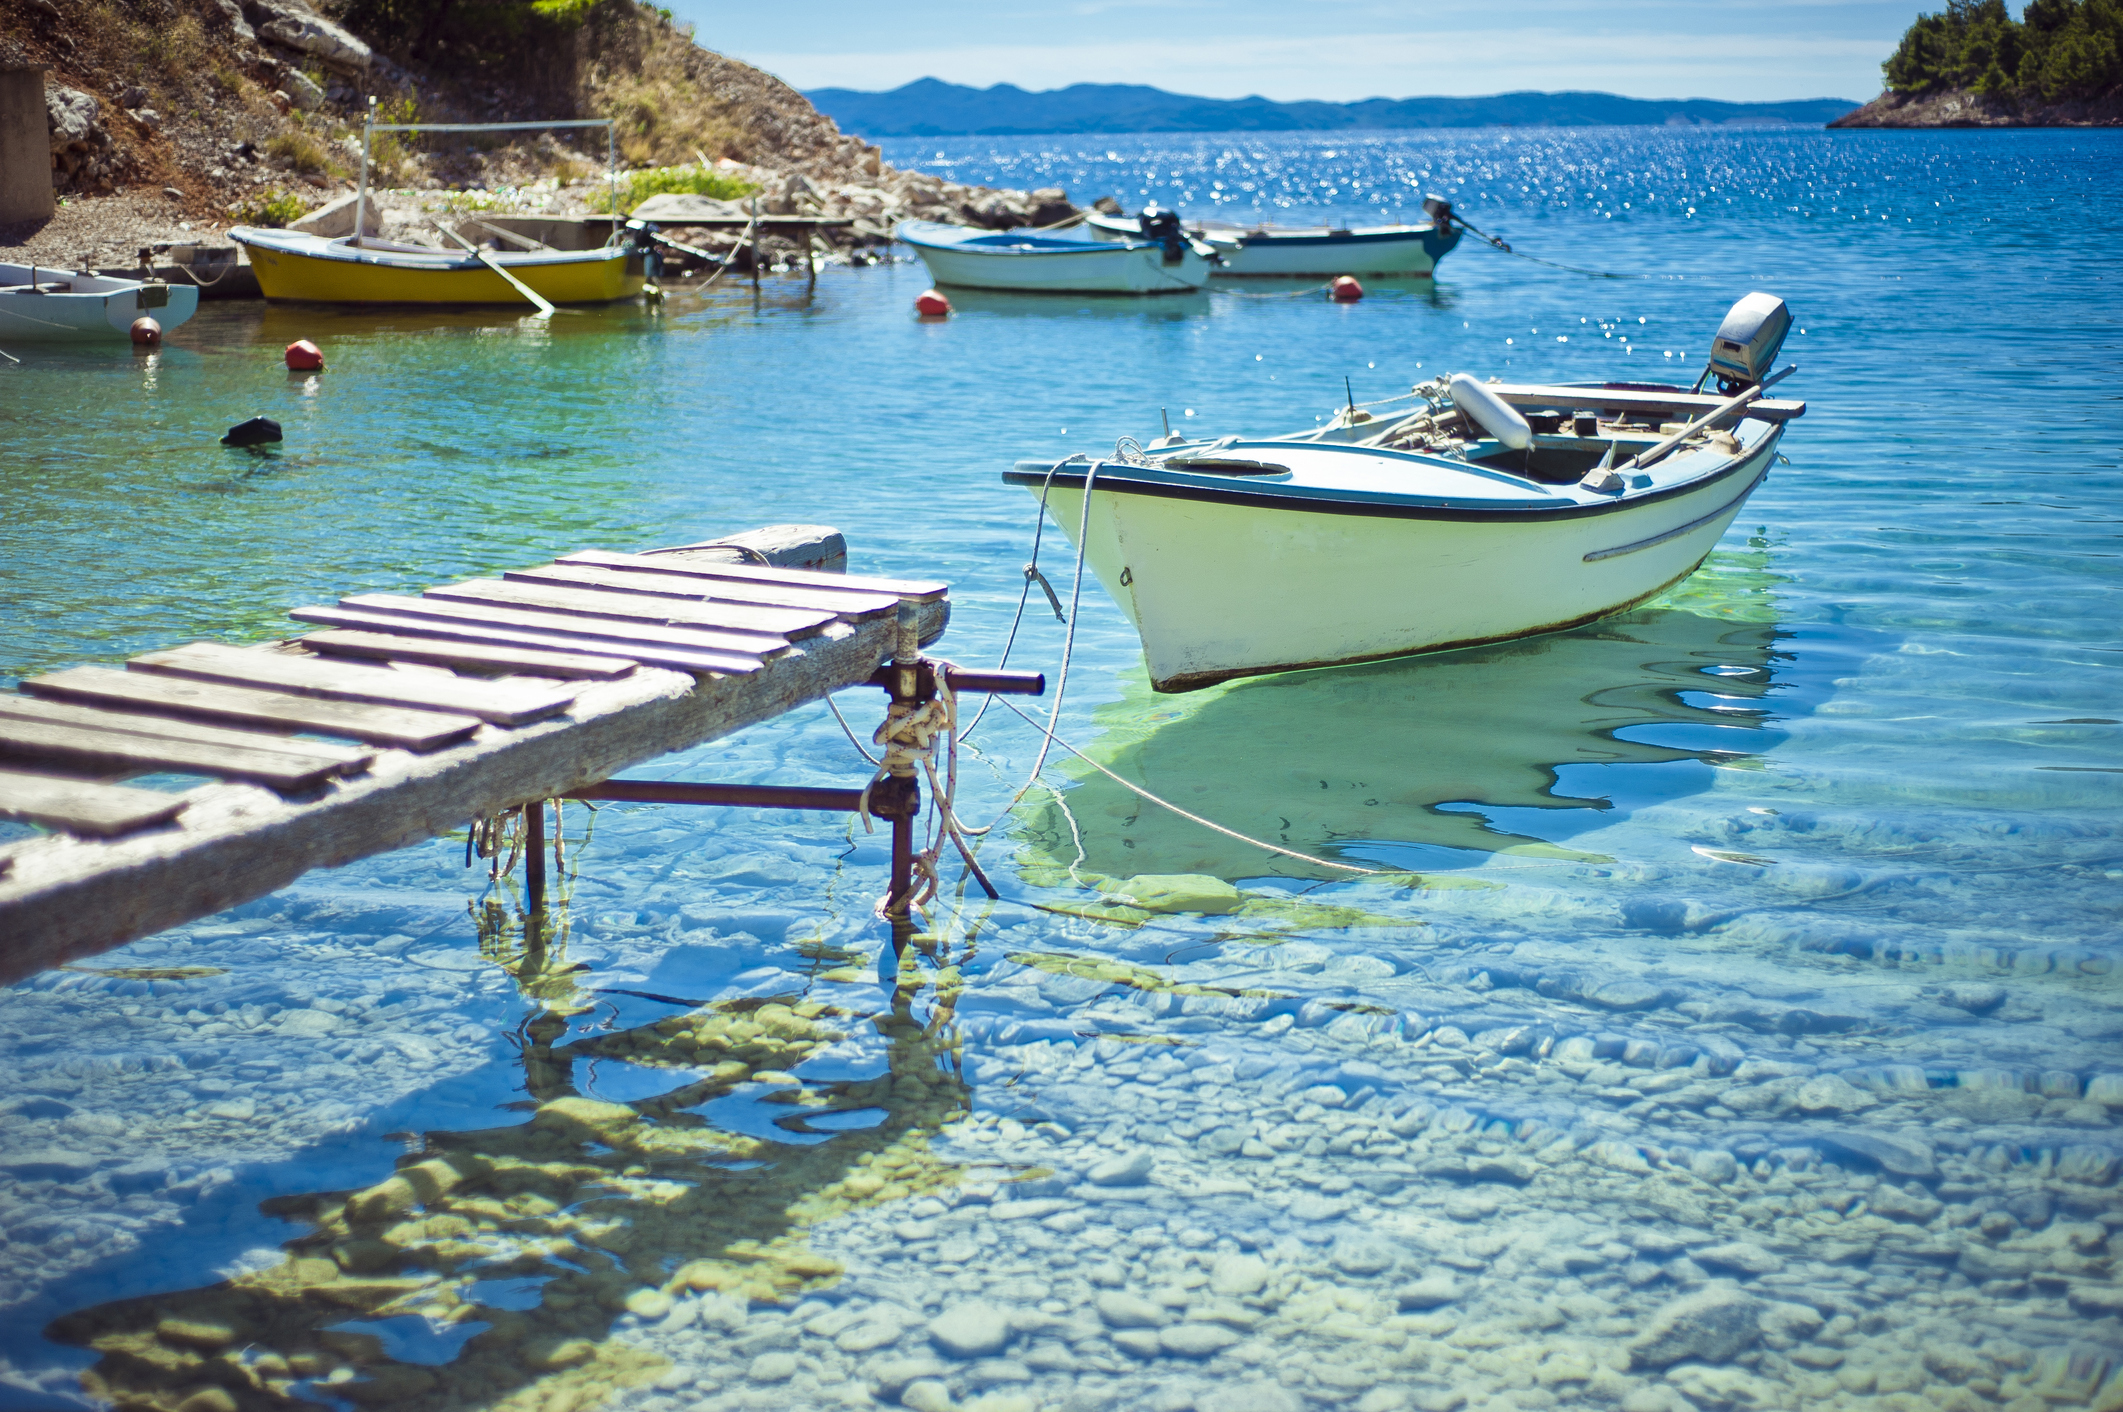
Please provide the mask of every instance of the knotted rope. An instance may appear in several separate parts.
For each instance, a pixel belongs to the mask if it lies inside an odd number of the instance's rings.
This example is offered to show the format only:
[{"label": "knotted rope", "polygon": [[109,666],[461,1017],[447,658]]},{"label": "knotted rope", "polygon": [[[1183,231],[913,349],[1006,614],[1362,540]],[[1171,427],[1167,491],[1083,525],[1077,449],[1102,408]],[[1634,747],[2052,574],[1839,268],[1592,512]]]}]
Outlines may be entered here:
[{"label": "knotted rope", "polygon": [[[875,832],[869,803],[873,788],[888,777],[912,780],[918,771],[926,777],[935,810],[935,823],[928,833],[927,846],[914,851],[912,861],[913,878],[907,895],[886,894],[877,905],[878,915],[928,903],[939,891],[938,856],[944,841],[949,839],[991,898],[1000,895],[976,862],[954,809],[957,774],[957,697],[950,684],[951,662],[931,661],[938,695],[921,704],[894,698],[871,740],[881,748],[877,768],[857,804],[866,832]],[[938,740],[945,746],[945,767],[941,780],[935,767]]]}]

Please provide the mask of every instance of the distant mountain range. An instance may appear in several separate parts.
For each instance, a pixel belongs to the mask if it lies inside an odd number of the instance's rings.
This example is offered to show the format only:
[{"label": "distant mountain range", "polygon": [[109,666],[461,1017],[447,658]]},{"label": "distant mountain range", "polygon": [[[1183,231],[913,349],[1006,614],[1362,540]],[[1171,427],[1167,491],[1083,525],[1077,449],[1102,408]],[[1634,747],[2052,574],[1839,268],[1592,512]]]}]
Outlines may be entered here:
[{"label": "distant mountain range", "polygon": [[1718,126],[1788,124],[1823,125],[1859,106],[1851,100],[1824,98],[1771,103],[1735,103],[1701,99],[1647,100],[1593,92],[1519,92],[1483,97],[1419,97],[1353,102],[1275,102],[1263,98],[1217,99],[1174,94],[1150,86],[1081,84],[1035,93],[1004,83],[980,90],[927,77],[881,94],[834,87],[812,90],[805,95],[845,131],[871,138],[943,135],[1347,130],[1508,126]]}]

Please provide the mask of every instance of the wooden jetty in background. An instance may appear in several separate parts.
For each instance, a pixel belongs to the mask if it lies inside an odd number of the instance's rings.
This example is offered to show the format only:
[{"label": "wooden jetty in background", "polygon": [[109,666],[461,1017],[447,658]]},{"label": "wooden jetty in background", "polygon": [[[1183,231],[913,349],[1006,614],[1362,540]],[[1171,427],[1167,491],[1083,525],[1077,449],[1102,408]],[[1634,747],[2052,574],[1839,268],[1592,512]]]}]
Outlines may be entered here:
[{"label": "wooden jetty in background", "polygon": [[[902,700],[935,688],[917,655],[949,622],[947,584],[843,574],[845,541],[821,527],[778,526],[705,544],[638,554],[586,550],[494,578],[437,586],[415,596],[364,593],[290,614],[320,631],[263,647],[200,643],[140,655],[120,669],[87,665],[24,680],[17,695],[0,695],[0,817],[39,825],[45,834],[0,845],[0,984],[269,893],[308,872],[415,843],[480,818],[519,808],[535,842],[548,798],[641,798],[805,808],[852,808],[859,791],[613,781],[620,769],[736,731],[847,687],[873,682]],[[896,896],[919,795],[880,789],[871,809],[893,822]],[[1043,683],[1024,674],[959,674],[949,679],[960,688],[1037,692]],[[207,778],[177,790],[118,783],[144,776]],[[532,873],[533,907],[542,900],[542,872]]]}]

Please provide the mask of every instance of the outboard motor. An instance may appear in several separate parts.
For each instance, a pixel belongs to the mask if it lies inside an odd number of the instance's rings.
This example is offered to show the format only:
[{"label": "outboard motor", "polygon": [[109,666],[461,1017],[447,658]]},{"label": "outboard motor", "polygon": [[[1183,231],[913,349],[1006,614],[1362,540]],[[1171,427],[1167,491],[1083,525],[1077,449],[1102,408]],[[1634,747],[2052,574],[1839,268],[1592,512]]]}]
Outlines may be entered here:
[{"label": "outboard motor", "polygon": [[1772,294],[1754,291],[1735,304],[1727,313],[1712,342],[1712,351],[1705,377],[1715,377],[1722,391],[1730,395],[1759,383],[1769,374],[1793,321],[1784,301]]},{"label": "outboard motor", "polygon": [[1441,231],[1446,230],[1454,221],[1454,213],[1451,203],[1443,197],[1433,194],[1426,194],[1422,203],[1422,209],[1431,220],[1435,228]]},{"label": "outboard motor", "polygon": [[1186,249],[1186,242],[1177,213],[1152,206],[1142,209],[1138,219],[1142,238],[1160,242],[1164,248],[1163,263],[1168,266],[1183,263]]}]

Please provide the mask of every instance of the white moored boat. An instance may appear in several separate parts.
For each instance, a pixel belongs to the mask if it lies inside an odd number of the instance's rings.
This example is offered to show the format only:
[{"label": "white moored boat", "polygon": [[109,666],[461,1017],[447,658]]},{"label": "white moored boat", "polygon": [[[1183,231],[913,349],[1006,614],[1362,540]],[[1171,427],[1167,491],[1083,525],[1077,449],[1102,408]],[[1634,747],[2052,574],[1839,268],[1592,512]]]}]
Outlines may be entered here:
[{"label": "white moored boat", "polygon": [[[1221,259],[1217,276],[1429,276],[1439,261],[1456,246],[1462,233],[1448,203],[1433,197],[1424,203],[1433,220],[1417,224],[1396,223],[1362,227],[1241,225],[1222,221],[1200,221],[1187,224],[1187,234],[1213,248]],[[1093,213],[1085,218],[1086,227],[1100,239],[1116,241],[1142,239],[1143,222],[1163,214],[1151,209],[1140,215]]]},{"label": "white moored boat", "polygon": [[1689,575],[1707,556],[1771,466],[1785,422],[1804,413],[1804,404],[1760,398],[1790,319],[1781,300],[1754,294],[1736,306],[1719,331],[1711,368],[1729,395],[1638,383],[1555,386],[1483,385],[1464,375],[1419,386],[1417,409],[1383,419],[1351,408],[1324,429],[1259,440],[1182,441],[1169,435],[1144,452],[1125,440],[1114,458],[1019,464],[1004,477],[1042,497],[1058,526],[1082,544],[1086,561],[1139,630],[1153,687],[1186,692],[1227,678],[1461,647],[1563,629],[1633,607]]},{"label": "white moored boat", "polygon": [[0,338],[9,341],[127,341],[134,321],[152,317],[165,333],[183,323],[196,312],[199,291],[196,287],[78,273],[49,267],[0,263]]},{"label": "white moored boat", "polygon": [[894,238],[915,247],[937,285],[1030,292],[1144,294],[1193,291],[1202,288],[1214,266],[1214,254],[1207,246],[1183,238],[1176,225],[1159,239],[1117,242],[1061,238],[1030,232],[997,232],[925,221],[906,221],[895,227]]}]

